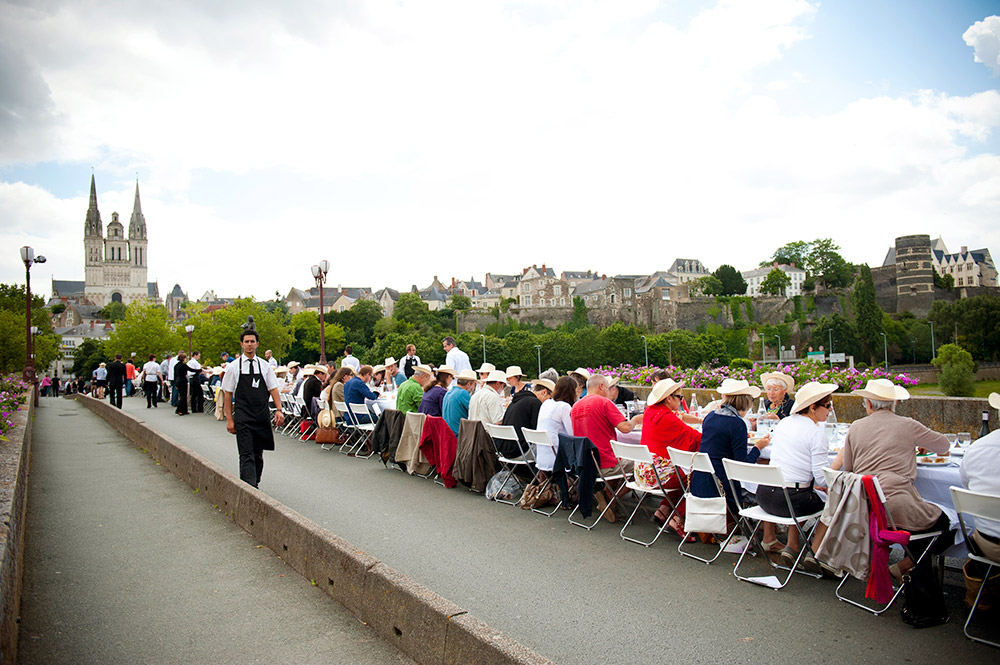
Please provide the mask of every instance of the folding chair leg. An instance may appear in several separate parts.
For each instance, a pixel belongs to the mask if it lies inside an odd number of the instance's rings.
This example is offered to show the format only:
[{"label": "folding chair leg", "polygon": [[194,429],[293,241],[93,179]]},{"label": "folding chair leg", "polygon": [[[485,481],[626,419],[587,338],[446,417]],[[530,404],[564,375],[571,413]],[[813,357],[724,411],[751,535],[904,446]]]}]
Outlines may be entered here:
[{"label": "folding chair leg", "polygon": [[1000,648],[1000,642],[991,641],[971,634],[968,629],[974,614],[978,608],[978,604],[989,579],[990,574],[994,568],[994,564],[990,564],[983,578],[983,583],[980,587],[963,628],[964,633],[968,639],[972,641]]},{"label": "folding chair leg", "polygon": [[[710,559],[703,558],[692,553],[684,551],[683,547],[686,543],[686,538],[681,540],[676,550],[682,555],[692,558],[708,565],[714,562],[725,550],[738,530],[738,522],[729,532],[724,540],[719,544],[719,548],[715,555]],[[748,545],[746,549],[749,549],[749,545],[750,541],[748,539]]]},{"label": "folding chair leg", "polygon": [[[532,512],[540,514],[550,518],[562,505],[561,495],[555,507],[549,511],[545,511],[534,507],[530,508]],[[551,476],[548,476],[539,490],[539,494],[540,494],[551,486],[553,485]]]},{"label": "folding chair leg", "polygon": [[635,508],[623,527],[620,533],[621,539],[648,547],[655,543],[659,537],[669,525],[670,521],[676,513],[676,505],[670,503],[672,509],[668,517],[659,528],[656,535],[649,541],[643,541],[628,537],[624,533],[641,507],[646,498],[651,494],[643,492],[640,497]]},{"label": "folding chair leg", "polygon": [[570,514],[568,518],[570,523],[583,528],[589,531],[596,527],[607,511],[612,509],[614,501],[607,501],[607,504],[597,517],[589,525],[583,522],[574,521],[573,517],[579,509],[579,505],[576,506]]},{"label": "folding chair leg", "polygon": [[[847,595],[841,592],[852,576],[845,574],[835,592],[838,599],[878,616],[890,609],[902,592],[905,586],[905,581],[896,587],[892,597],[882,608],[868,606],[862,602],[856,601],[846,596]],[[920,564],[928,554],[931,549],[938,540],[939,536],[934,536],[921,555],[915,562],[914,567]],[[908,556],[909,556],[909,550],[905,550]]]},{"label": "folding chair leg", "polygon": [[507,484],[515,476],[512,468],[504,467],[508,474],[498,491],[495,502],[513,506],[519,506],[519,502],[514,502],[499,498]]},{"label": "folding chair leg", "polygon": [[[811,533],[802,535],[802,544],[797,557],[791,568],[776,564],[767,559],[772,568],[789,571],[782,582],[781,580],[777,587],[772,587],[752,577],[740,575],[739,573],[740,567],[747,554],[751,549],[750,547],[745,548],[738,561],[734,570],[734,576],[743,581],[775,589],[780,589],[787,585],[794,573],[797,573],[815,578],[821,578],[822,576],[799,569],[799,564],[807,551],[811,551],[808,538]],[[760,528],[761,522],[758,521],[750,535],[749,540],[752,543],[754,537]],[[740,522],[746,521],[741,518]]]}]

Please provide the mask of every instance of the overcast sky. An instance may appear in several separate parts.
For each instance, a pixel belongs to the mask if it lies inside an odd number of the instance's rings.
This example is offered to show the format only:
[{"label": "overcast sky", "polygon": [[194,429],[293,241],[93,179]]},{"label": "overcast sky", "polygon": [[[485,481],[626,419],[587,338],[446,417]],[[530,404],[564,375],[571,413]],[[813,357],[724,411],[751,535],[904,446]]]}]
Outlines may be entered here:
[{"label": "overcast sky", "polygon": [[48,293],[50,278],[83,280],[83,230],[92,168],[105,227],[116,210],[127,221],[138,174],[149,237],[149,275],[164,296],[176,282],[194,299],[206,291],[266,298],[311,284],[310,264],[331,261],[330,285],[408,288],[432,280],[515,272],[530,264],[637,275],[667,268],[676,257],[700,259],[711,270],[725,262],[749,270],[787,241],[834,237],[847,261],[878,265],[898,234],[942,235],[949,249],[987,247],[1000,253],[1000,19],[994,2],[908,0],[813,2],[800,0],[696,2],[677,0],[367,1],[148,0],[144,2],[0,1],[0,282],[24,281],[16,248],[29,243],[50,262],[33,270],[35,289]]}]

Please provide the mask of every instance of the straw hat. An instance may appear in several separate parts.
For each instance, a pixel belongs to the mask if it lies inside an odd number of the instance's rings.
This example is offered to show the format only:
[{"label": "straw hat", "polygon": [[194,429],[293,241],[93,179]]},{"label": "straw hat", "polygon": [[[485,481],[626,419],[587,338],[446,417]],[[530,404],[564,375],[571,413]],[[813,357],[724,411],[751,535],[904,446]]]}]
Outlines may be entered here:
[{"label": "straw hat", "polygon": [[317,364],[313,366],[314,368],[314,373],[321,373],[326,376],[329,372],[329,371],[327,366],[322,364]]},{"label": "straw hat", "polygon": [[212,374],[217,376],[223,374],[225,370],[225,366],[219,366],[212,369]]},{"label": "straw hat", "polygon": [[683,388],[685,384],[682,382],[675,382],[673,379],[669,378],[657,382],[647,398],[647,405],[651,406],[658,403]]},{"label": "straw hat", "polygon": [[300,363],[294,360],[287,363],[287,368],[290,370],[295,367],[299,367]]},{"label": "straw hat", "polygon": [[329,428],[333,427],[335,421],[333,413],[330,409],[322,409],[317,416],[317,423],[320,428]]},{"label": "straw hat", "polygon": [[549,390],[550,393],[554,392],[555,384],[551,380],[539,378],[533,381],[535,387],[541,386]]},{"label": "straw hat", "polygon": [[584,378],[585,380],[589,380],[591,377],[591,373],[587,369],[580,367],[568,373],[571,374],[577,374]]},{"label": "straw hat", "polygon": [[814,382],[809,382],[800,388],[796,394],[796,398],[791,410],[791,414],[795,414],[831,394],[837,390],[839,385]]},{"label": "straw hat", "polygon": [[786,392],[790,393],[794,391],[795,381],[791,376],[781,372],[769,372],[761,375],[761,385],[766,387],[767,382],[772,379],[776,379],[783,382],[786,387]]},{"label": "straw hat", "polygon": [[106,367],[106,363],[105,362],[101,362],[100,364],[99,362],[99,367]]},{"label": "straw hat", "polygon": [[379,365],[375,365],[372,369],[373,371],[373,374],[377,374],[378,372],[385,371],[386,368],[385,365],[377,364]]},{"label": "straw hat", "polygon": [[391,356],[387,357],[384,361],[384,365],[386,368],[390,366],[395,365],[397,362],[395,358]]},{"label": "straw hat", "polygon": [[864,389],[855,390],[852,394],[873,400],[882,401],[890,401],[907,400],[910,396],[909,392],[904,388],[895,385],[888,379],[874,379],[868,381]]},{"label": "straw hat", "polygon": [[414,372],[419,372],[427,375],[428,376],[433,377],[433,371],[431,367],[425,364],[421,364],[414,367]]},{"label": "straw hat", "polygon": [[470,369],[465,369],[460,371],[456,377],[457,379],[468,380],[477,380],[478,378],[477,373]]},{"label": "straw hat", "polygon": [[313,376],[315,373],[315,366],[311,365],[306,365],[303,369],[301,373],[303,377]]},{"label": "straw hat", "polygon": [[279,366],[273,369],[276,375],[287,374],[288,369],[284,366]]},{"label": "straw hat", "polygon": [[437,368],[437,373],[440,374],[442,373],[449,374],[454,378],[458,373],[449,365],[445,364]]},{"label": "straw hat", "polygon": [[497,370],[493,370],[488,375],[485,380],[486,383],[498,382],[502,383],[506,383],[507,378],[505,373],[501,371]]},{"label": "straw hat", "polygon": [[478,370],[475,370],[479,373],[488,373],[492,372],[496,370],[496,368],[493,364],[484,362]]},{"label": "straw hat", "polygon": [[620,381],[620,377],[617,377],[609,379],[608,385],[609,389],[618,385]]},{"label": "straw hat", "polygon": [[752,386],[745,380],[741,380],[726,378],[722,383],[717,390],[722,396],[739,395],[748,395],[756,399],[762,392],[760,387],[756,386]]},{"label": "straw hat", "polygon": [[509,379],[515,377],[523,376],[524,374],[519,366],[509,366],[506,370],[506,378]]},{"label": "straw hat", "polygon": [[1000,393],[992,392],[988,398],[988,402],[990,406],[996,409],[1000,409]]}]

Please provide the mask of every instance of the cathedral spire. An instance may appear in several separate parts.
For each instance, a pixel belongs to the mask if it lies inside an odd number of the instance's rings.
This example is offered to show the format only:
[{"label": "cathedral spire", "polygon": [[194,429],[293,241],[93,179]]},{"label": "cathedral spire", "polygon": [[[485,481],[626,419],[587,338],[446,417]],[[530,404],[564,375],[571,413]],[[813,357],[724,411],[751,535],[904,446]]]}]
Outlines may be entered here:
[{"label": "cathedral spire", "polygon": [[103,233],[102,223],[97,202],[96,184],[94,175],[92,174],[89,203],[85,223],[85,236],[91,236],[102,237]]},{"label": "cathedral spire", "polygon": [[129,225],[129,238],[146,240],[146,223],[141,208],[138,179],[136,185],[133,211],[132,213]]}]

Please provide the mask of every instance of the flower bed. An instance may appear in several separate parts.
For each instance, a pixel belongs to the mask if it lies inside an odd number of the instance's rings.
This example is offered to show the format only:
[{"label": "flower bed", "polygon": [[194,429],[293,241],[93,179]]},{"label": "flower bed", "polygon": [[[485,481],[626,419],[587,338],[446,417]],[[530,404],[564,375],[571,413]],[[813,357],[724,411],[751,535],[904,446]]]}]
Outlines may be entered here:
[{"label": "flower bed", "polygon": [[[780,371],[794,378],[797,386],[812,381],[837,384],[840,392],[849,392],[863,387],[869,379],[887,378],[904,387],[917,385],[919,380],[902,373],[896,374],[876,367],[863,370],[831,368],[827,365],[807,361],[802,363],[769,365],[754,363],[752,368],[731,368],[727,366],[712,368],[685,368],[670,366],[664,368],[675,381],[683,381],[687,387],[712,389],[718,387],[725,378],[745,379],[753,385],[760,385],[760,376],[767,372]],[[601,373],[611,378],[619,378],[622,382],[648,385],[652,383],[650,376],[661,368],[653,366],[622,365],[617,367],[605,366],[590,368],[591,372]]]},{"label": "flower bed", "polygon": [[21,405],[25,404],[30,386],[22,381],[18,375],[7,375],[0,377],[0,440],[7,440],[4,436],[13,426],[12,415],[19,410]]}]

